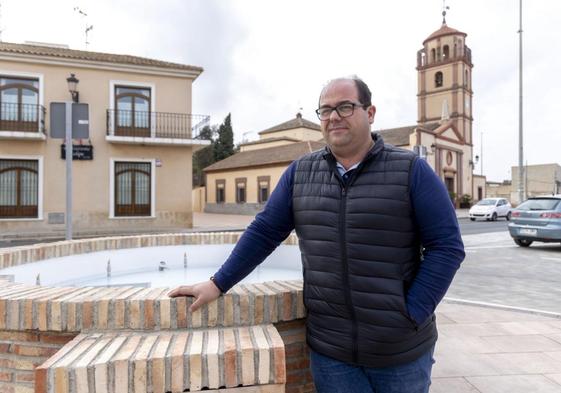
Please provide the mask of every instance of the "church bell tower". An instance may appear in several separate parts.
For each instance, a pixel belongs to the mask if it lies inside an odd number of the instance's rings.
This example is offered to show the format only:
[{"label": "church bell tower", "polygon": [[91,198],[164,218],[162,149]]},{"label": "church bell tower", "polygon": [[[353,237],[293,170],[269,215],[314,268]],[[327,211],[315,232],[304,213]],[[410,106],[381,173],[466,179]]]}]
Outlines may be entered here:
[{"label": "church bell tower", "polygon": [[446,8],[444,6],[442,26],[423,41],[423,47],[417,53],[418,91],[418,116],[417,120],[418,130],[427,134],[431,149],[431,164],[448,189],[452,200],[456,202],[467,195],[473,198],[475,193],[472,127],[473,122],[472,107],[472,69],[471,50],[466,44],[466,33],[449,27],[446,22]]},{"label": "church bell tower", "polygon": [[462,137],[467,145],[472,145],[472,98],[473,94],[471,80],[472,69],[471,52],[465,41],[467,34],[447,26],[444,11],[442,26],[423,41],[423,48],[417,52],[418,90],[418,126],[425,126],[430,123],[442,121],[449,119],[455,129]]}]

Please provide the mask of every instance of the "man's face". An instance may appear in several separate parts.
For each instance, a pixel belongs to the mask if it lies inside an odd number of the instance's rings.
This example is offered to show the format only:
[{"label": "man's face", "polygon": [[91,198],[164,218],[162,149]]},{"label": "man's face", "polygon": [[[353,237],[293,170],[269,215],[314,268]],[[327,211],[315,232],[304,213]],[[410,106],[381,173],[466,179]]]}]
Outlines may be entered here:
[{"label": "man's face", "polygon": [[351,155],[364,149],[365,144],[371,146],[370,125],[374,122],[375,107],[371,106],[365,109],[360,104],[356,83],[352,80],[335,80],[325,87],[320,98],[319,107],[330,107],[334,108],[343,103],[352,103],[360,105],[355,107],[352,115],[348,117],[342,118],[338,115],[337,111],[333,110],[329,118],[321,121],[321,127],[324,138],[335,154],[340,154]]}]

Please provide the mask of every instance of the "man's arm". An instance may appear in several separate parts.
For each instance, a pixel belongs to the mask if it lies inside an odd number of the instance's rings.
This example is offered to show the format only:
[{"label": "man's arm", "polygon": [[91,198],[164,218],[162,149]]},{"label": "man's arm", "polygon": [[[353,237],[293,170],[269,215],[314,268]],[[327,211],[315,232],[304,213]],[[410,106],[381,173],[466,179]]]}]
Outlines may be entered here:
[{"label": "man's arm", "polygon": [[293,162],[285,171],[281,177],[278,184],[272,193],[263,211],[259,213],[245,231],[227,260],[216,273],[211,280],[191,286],[180,286],[169,293],[169,297],[184,296],[193,296],[197,297],[190,310],[194,311],[204,304],[217,298],[222,293],[226,292],[250,273],[286,238],[294,228],[292,208],[292,189],[295,167]]},{"label": "man's arm", "polygon": [[424,160],[418,159],[413,164],[411,176],[410,193],[412,203],[423,249],[423,258],[417,274],[408,290],[406,302],[409,314],[419,324],[423,323],[434,311],[449,287],[456,272],[465,256],[463,244],[454,207],[451,202],[448,192],[443,183]]}]

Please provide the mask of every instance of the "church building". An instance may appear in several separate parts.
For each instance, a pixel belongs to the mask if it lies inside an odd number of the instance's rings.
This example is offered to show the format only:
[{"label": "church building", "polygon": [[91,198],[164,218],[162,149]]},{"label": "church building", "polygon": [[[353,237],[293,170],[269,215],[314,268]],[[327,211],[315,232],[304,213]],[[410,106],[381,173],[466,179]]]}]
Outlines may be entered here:
[{"label": "church building", "polygon": [[466,44],[467,34],[447,26],[444,18],[441,27],[423,41],[423,48],[417,52],[417,68],[418,81],[417,96],[418,112],[417,125],[378,131],[387,143],[416,151],[422,157],[426,159],[445,184],[452,198],[459,203],[466,200],[479,200],[485,197],[485,177],[473,174],[476,159],[473,155],[472,72],[473,66],[470,48]]}]

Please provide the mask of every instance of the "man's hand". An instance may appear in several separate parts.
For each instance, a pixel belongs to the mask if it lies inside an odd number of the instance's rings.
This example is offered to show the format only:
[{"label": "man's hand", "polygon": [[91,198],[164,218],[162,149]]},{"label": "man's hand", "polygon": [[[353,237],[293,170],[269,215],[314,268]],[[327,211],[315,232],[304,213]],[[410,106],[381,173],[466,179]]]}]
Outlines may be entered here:
[{"label": "man's hand", "polygon": [[193,312],[199,309],[203,305],[215,300],[220,296],[221,292],[215,284],[210,280],[190,286],[186,285],[174,289],[168,293],[168,297],[190,296],[195,297],[195,300],[188,310],[191,312]]}]

